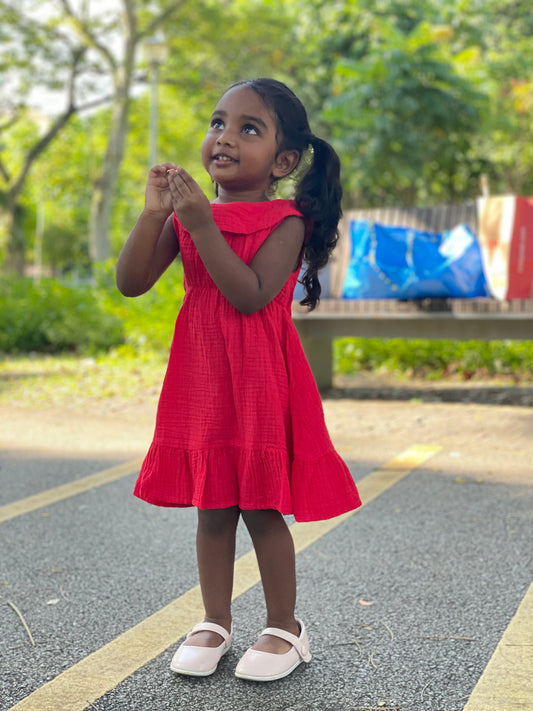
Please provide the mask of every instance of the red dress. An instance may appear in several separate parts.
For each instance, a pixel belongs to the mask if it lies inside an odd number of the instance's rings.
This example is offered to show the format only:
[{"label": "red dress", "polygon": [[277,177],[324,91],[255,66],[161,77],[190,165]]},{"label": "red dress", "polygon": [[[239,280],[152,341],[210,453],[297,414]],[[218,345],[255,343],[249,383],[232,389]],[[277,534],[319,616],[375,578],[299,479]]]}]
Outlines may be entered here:
[{"label": "red dress", "polygon": [[[278,295],[267,306],[250,316],[238,312],[215,286],[202,263],[190,236],[174,217],[185,274],[185,297],[178,316],[158,408],[154,438],[139,475],[134,492],[141,499],[159,506],[195,506],[202,509],[238,506],[242,509],[275,509],[303,521],[331,518],[361,505],[351,473],[333,447],[326,428],[320,397],[291,317],[291,304],[299,270],[294,271]],[[259,203],[212,204],[214,220],[235,253],[248,265],[269,234],[289,215],[301,216],[292,201],[277,200]]]}]

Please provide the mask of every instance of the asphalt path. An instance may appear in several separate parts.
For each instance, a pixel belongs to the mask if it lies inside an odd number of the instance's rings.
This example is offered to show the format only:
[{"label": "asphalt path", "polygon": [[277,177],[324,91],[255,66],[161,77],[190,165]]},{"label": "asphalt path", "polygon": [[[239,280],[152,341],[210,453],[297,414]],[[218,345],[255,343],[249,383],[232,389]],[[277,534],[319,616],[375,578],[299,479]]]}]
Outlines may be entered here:
[{"label": "asphalt path", "polygon": [[[168,667],[175,645],[151,655],[150,643],[142,643],[148,661],[114,685],[112,668],[97,675],[112,678],[105,694],[76,707],[76,678],[85,683],[83,661],[105,649],[111,667],[114,640],[179,599],[185,601],[197,585],[194,544],[196,511],[151,507],[130,495],[136,475],[135,461],[145,449],[151,433],[151,417],[115,420],[67,412],[65,424],[58,413],[1,410],[3,421],[1,472],[0,536],[0,710],[69,711],[82,707],[102,711],[337,711],[361,709],[423,711],[474,711],[475,692],[510,625],[531,596],[533,573],[533,412],[531,408],[412,402],[363,402],[344,398],[324,402],[333,438],[357,482],[383,471],[393,458],[417,444],[434,445],[436,451],[412,466],[394,483],[383,487],[363,508],[303,547],[297,556],[298,588],[297,614],[305,621],[311,642],[312,663],[300,666],[289,678],[268,684],[243,682],[232,675],[237,661],[263,628],[264,608],[261,586],[253,582],[234,600],[235,643],[212,677],[198,680],[171,674]],[[517,645],[524,652],[513,665],[519,680],[510,687],[501,671],[490,683],[488,711],[533,709],[531,679],[531,614]],[[134,462],[116,478],[104,479],[80,493],[75,490],[44,506],[23,508],[33,495],[84,481],[93,474],[112,470],[125,462]],[[72,698],[45,707],[38,694],[67,671],[72,672]],[[239,527],[236,559],[245,560],[252,547],[243,526]],[[61,421],[61,432],[80,432],[63,443],[55,436]],[[20,503],[22,512],[6,508]]]}]

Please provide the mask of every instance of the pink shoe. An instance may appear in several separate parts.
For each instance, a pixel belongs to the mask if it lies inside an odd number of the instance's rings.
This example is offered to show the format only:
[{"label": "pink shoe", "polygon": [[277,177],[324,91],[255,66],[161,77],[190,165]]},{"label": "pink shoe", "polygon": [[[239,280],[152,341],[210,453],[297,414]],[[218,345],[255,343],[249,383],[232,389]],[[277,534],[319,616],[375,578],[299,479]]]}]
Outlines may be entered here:
[{"label": "pink shoe", "polygon": [[188,633],[186,639],[188,639],[197,632],[204,631],[211,631],[220,635],[224,641],[217,647],[205,647],[181,644],[172,659],[170,669],[177,673],[194,676],[207,676],[214,673],[222,656],[228,651],[231,645],[233,637],[233,628],[231,633],[228,633],[226,629],[217,624],[207,622],[203,622],[194,626],[192,630]]},{"label": "pink shoe", "polygon": [[302,621],[297,619],[300,629],[300,636],[298,637],[284,630],[276,628],[267,628],[261,633],[278,637],[291,643],[294,647],[285,654],[275,654],[249,648],[237,665],[235,675],[240,678],[255,681],[271,681],[283,678],[291,673],[302,661],[309,662],[311,658],[306,630]]}]

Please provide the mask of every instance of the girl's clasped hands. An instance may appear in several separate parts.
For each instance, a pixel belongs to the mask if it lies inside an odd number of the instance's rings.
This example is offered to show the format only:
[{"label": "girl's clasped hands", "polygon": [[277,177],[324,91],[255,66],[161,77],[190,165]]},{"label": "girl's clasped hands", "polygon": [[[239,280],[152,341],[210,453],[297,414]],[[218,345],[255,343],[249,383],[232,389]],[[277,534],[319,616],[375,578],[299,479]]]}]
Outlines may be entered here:
[{"label": "girl's clasped hands", "polygon": [[199,185],[186,170],[172,163],[165,163],[153,167],[149,172],[145,195],[145,211],[157,213],[166,218],[173,210],[180,222],[191,234],[203,226],[210,226],[214,223],[209,200]]}]

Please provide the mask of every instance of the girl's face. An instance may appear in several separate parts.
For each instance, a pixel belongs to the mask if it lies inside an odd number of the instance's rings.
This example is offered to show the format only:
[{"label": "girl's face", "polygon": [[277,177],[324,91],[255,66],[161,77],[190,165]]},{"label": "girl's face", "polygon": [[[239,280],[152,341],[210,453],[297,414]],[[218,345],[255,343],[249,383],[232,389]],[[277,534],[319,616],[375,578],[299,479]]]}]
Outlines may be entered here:
[{"label": "girl's face", "polygon": [[245,86],[237,86],[227,91],[219,101],[211,119],[210,125],[202,145],[202,162],[212,179],[219,187],[218,202],[241,201],[262,201],[267,199],[267,192],[274,178],[282,177],[290,171],[285,172],[283,155],[278,156],[277,126],[275,117],[254,90]]}]

